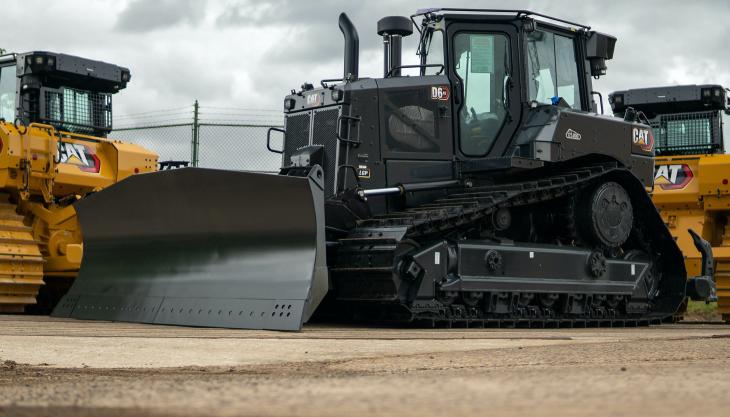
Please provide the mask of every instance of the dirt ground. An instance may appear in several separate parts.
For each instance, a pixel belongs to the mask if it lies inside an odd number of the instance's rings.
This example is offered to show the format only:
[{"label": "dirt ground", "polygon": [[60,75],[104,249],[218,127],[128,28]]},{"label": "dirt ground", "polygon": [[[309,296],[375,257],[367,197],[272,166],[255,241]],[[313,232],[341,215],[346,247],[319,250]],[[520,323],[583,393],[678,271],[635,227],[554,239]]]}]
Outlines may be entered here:
[{"label": "dirt ground", "polygon": [[298,416],[418,415],[581,416],[662,416],[684,414],[726,417],[730,410],[730,326],[714,324],[682,324],[633,329],[408,329],[311,326],[299,333],[208,329],[60,320],[43,317],[0,316],[0,416]]}]

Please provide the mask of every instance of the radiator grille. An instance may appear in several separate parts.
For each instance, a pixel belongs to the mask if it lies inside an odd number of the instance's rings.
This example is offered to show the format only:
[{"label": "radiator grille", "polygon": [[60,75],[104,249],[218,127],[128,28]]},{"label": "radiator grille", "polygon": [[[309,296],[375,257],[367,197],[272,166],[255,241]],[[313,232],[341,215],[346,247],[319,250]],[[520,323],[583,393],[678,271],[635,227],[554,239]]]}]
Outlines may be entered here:
[{"label": "radiator grille", "polygon": [[112,129],[112,103],[111,94],[85,91],[68,88],[62,88],[58,90],[45,90],[44,95],[45,105],[43,109],[45,113],[41,118],[45,122],[56,125],[65,130],[81,133],[91,133],[98,130],[107,132]]},{"label": "radiator grille", "polygon": [[283,167],[287,167],[292,165],[290,157],[294,154],[296,150],[308,145],[309,143],[310,112],[305,112],[292,115],[287,115],[285,121],[285,137],[283,157]]},{"label": "radiator grille", "polygon": [[324,145],[325,154],[323,166],[325,177],[325,195],[329,196],[335,194],[335,184],[337,164],[337,149],[338,145],[337,132],[337,120],[339,116],[339,107],[314,112],[313,135],[313,145]]},{"label": "radiator grille", "polygon": [[686,113],[663,115],[651,122],[656,144],[656,154],[712,153],[720,147],[720,123],[718,111],[710,111],[708,112]]},{"label": "radiator grille", "polygon": [[437,119],[439,102],[430,99],[426,89],[410,90],[390,91],[382,95],[383,108],[382,113],[386,123],[384,132],[386,144],[389,150],[396,152],[424,152],[435,153],[440,152],[439,128]]}]

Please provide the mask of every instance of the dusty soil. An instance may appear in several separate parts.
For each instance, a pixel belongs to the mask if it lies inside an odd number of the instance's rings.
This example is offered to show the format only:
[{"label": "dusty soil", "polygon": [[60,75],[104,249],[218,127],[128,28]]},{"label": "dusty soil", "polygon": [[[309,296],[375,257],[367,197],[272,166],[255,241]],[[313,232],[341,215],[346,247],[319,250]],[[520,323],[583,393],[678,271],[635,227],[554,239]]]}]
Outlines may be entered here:
[{"label": "dusty soil", "polygon": [[689,412],[706,416],[726,416],[730,403],[730,326],[687,324],[634,329],[489,330],[485,329],[376,329],[318,326],[296,333],[185,328],[0,316],[0,416],[141,416],[264,416],[457,415],[544,416],[624,415],[663,416]]}]

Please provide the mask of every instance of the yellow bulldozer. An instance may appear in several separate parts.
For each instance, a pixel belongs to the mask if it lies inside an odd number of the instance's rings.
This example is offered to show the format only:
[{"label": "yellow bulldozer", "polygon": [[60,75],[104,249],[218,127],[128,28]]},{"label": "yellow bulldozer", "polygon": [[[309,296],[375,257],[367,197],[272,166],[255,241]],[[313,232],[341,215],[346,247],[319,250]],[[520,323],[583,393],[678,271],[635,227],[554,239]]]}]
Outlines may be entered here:
[{"label": "yellow bulldozer", "polygon": [[700,272],[702,261],[701,256],[687,231],[693,229],[712,245],[719,312],[725,321],[730,321],[730,208],[730,155],[724,153],[722,112],[730,114],[727,90],[719,85],[683,85],[677,86],[635,89],[615,92],[609,96],[614,113],[622,116],[630,108],[645,115],[653,130],[656,151],[654,188],[652,198],[666,224],[677,241],[684,255],[686,268],[689,276]]},{"label": "yellow bulldozer", "polygon": [[125,88],[130,79],[130,71],[124,67],[63,54],[38,51],[0,56],[0,312],[19,312],[28,311],[49,312],[77,275],[83,255],[83,245],[76,212],[73,205],[76,201],[134,174],[157,170],[157,154],[136,145],[105,139],[112,128],[112,95]]}]

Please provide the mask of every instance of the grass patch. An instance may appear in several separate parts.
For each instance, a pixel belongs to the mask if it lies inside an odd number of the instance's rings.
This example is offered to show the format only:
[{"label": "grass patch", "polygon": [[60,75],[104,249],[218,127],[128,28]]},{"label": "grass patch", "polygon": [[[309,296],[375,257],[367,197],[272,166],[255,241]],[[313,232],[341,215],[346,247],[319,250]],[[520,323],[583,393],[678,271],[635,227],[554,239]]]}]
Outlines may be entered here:
[{"label": "grass patch", "polygon": [[721,320],[720,314],[717,311],[717,302],[709,303],[701,301],[693,301],[689,300],[684,316],[684,320],[689,321],[717,321]]}]

